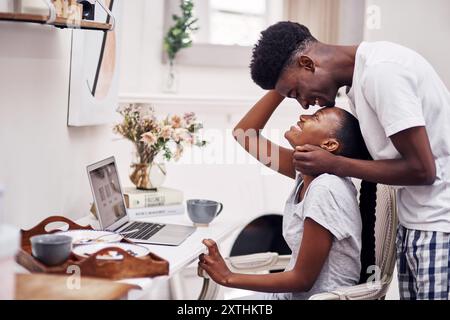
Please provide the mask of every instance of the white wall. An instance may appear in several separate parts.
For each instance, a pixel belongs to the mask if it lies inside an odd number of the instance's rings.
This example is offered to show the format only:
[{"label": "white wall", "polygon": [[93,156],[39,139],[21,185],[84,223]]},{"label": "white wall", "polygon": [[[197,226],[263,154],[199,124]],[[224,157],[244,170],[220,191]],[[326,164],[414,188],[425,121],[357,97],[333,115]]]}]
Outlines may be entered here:
[{"label": "white wall", "polygon": [[78,217],[86,213],[89,207],[90,192],[85,170],[85,165],[112,154],[116,154],[121,160],[121,150],[127,150],[127,145],[122,148],[123,142],[113,142],[109,126],[82,128],[70,128],[66,126],[67,116],[69,69],[70,35],[69,31],[46,26],[17,23],[0,22],[0,110],[0,182],[5,186],[4,219],[8,222],[21,227],[30,227],[44,217],[53,214],[60,214],[72,217]]},{"label": "white wall", "polygon": [[363,40],[364,30],[364,19],[365,5],[364,1],[358,0],[340,0],[340,6],[339,33],[339,45],[354,45],[359,43]]},{"label": "white wall", "polygon": [[448,58],[450,55],[450,43],[449,39],[450,29],[450,21],[449,17],[450,9],[450,1],[446,0],[431,0],[427,1],[419,0],[367,0],[367,5],[375,5],[379,7],[381,20],[379,29],[365,29],[365,39],[369,41],[385,40],[395,42],[408,47],[420,53],[430,62],[446,84],[449,89],[450,86],[450,66]]}]

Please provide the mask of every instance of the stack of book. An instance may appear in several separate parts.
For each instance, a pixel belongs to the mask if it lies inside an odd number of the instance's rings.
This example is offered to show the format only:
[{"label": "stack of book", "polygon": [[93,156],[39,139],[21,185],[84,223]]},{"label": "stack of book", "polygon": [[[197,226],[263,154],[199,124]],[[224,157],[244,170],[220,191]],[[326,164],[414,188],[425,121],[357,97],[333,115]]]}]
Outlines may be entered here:
[{"label": "stack of book", "polygon": [[170,188],[160,187],[156,191],[150,190],[139,190],[133,187],[124,188],[124,196],[128,214],[131,219],[141,219],[160,215],[179,214],[184,214],[183,193],[179,190]]}]

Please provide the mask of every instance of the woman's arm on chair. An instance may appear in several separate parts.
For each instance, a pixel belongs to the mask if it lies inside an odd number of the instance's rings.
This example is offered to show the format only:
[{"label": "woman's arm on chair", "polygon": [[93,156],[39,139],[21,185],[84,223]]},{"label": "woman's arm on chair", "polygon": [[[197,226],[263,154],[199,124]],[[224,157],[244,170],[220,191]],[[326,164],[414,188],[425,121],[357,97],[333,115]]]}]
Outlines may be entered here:
[{"label": "woman's arm on chair", "polygon": [[264,165],[284,175],[294,179],[295,177],[295,170],[293,164],[293,150],[282,147],[265,138],[261,133],[267,122],[281,102],[285,98],[273,90],[270,91],[254,105],[251,109],[240,121],[233,130],[233,136],[244,148],[249,153]]},{"label": "woman's arm on chair", "polygon": [[258,275],[244,274],[238,274],[230,271],[222,258],[215,242],[209,239],[202,241],[209,249],[208,255],[202,254],[199,258],[199,266],[205,270],[214,281],[224,286],[262,292],[306,292],[310,290],[318,277],[327,258],[333,242],[333,236],[328,230],[310,218],[306,218],[304,225],[304,231],[300,249],[294,268],[292,270],[278,273]]}]

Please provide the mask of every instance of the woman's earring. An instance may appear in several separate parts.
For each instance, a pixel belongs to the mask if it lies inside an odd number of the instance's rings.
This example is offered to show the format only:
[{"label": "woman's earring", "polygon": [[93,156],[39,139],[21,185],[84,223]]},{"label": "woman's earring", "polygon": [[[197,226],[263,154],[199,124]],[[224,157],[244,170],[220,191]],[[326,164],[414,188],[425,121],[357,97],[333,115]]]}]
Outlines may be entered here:
[{"label": "woman's earring", "polygon": [[315,104],[316,106],[319,105],[319,100],[317,97],[315,100]]}]

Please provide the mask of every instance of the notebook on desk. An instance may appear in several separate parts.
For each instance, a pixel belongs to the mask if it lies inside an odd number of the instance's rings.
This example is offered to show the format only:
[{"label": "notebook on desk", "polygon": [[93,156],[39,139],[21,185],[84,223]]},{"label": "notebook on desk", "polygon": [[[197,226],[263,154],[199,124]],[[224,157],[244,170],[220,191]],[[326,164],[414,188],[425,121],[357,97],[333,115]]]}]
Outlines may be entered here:
[{"label": "notebook on desk", "polygon": [[196,230],[196,227],[181,225],[133,221],[129,218],[125,204],[122,188],[120,184],[116,163],[114,157],[110,157],[87,167],[88,176],[93,194],[94,202],[101,229],[119,233],[126,233],[126,238],[131,241],[141,243],[168,245],[175,246],[180,244]]}]

